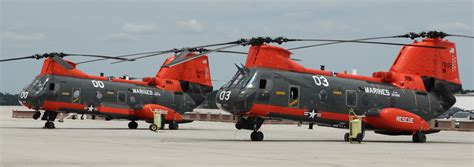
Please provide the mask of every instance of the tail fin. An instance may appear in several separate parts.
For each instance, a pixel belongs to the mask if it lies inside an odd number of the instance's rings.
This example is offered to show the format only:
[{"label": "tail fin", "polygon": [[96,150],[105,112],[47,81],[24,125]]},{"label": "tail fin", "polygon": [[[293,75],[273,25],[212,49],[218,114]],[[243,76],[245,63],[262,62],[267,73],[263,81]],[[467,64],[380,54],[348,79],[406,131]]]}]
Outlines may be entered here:
[{"label": "tail fin", "polygon": [[[457,58],[455,44],[446,40],[439,38],[427,38],[419,42],[415,41],[414,44],[419,45],[444,47],[447,49],[440,49],[426,48],[410,46],[406,46],[402,48],[397,58],[390,69],[390,72],[397,74],[404,74],[414,76],[420,76],[423,80],[424,86],[427,91],[431,91],[435,87],[435,80],[443,82],[448,86],[451,92],[456,92],[461,90],[462,85],[459,76]],[[411,78],[408,77],[407,80]]]},{"label": "tail fin", "polygon": [[175,66],[169,67],[165,67],[163,66],[167,64],[176,59],[189,56],[194,55],[194,53],[188,53],[184,54],[179,54],[168,58],[165,61],[162,68],[157,72],[156,77],[157,78],[166,80],[166,82],[173,82],[173,80],[180,83],[176,83],[176,87],[180,87],[180,90],[185,93],[189,93],[197,105],[201,104],[205,99],[208,93],[212,92],[212,85],[210,71],[208,61],[208,57],[204,55],[197,58]]}]

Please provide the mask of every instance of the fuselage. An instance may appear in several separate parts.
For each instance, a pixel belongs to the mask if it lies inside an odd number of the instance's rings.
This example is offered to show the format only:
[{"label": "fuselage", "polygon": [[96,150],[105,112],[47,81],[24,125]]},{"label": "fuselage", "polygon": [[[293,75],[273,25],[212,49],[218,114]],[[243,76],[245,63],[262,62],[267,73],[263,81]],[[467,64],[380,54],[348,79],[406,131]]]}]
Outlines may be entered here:
[{"label": "fuselage", "polygon": [[372,82],[364,80],[341,78],[333,76],[317,75],[295,72],[263,68],[251,68],[243,76],[238,72],[232,81],[221,88],[217,95],[217,103],[220,108],[234,114],[240,115],[266,117],[288,119],[298,121],[303,121],[331,125],[340,125],[344,126],[348,121],[348,116],[349,110],[353,110],[357,115],[366,115],[371,111],[375,111],[387,108],[395,108],[407,111],[427,120],[442,114],[445,110],[440,104],[440,99],[432,93],[399,88],[390,84],[384,83]]},{"label": "fuselage", "polygon": [[[111,118],[123,118],[133,120],[152,120],[153,118],[138,112],[147,104],[157,104],[171,109],[181,114],[192,111],[197,105],[189,95],[185,93],[160,89],[154,86],[143,85],[123,82],[114,82],[110,80],[97,80],[45,74],[47,75],[38,75],[31,84],[25,87],[20,94],[19,101],[25,106],[39,110],[48,110],[62,112],[68,112],[105,115]],[[86,107],[92,107],[96,108],[95,110],[89,109]]]}]

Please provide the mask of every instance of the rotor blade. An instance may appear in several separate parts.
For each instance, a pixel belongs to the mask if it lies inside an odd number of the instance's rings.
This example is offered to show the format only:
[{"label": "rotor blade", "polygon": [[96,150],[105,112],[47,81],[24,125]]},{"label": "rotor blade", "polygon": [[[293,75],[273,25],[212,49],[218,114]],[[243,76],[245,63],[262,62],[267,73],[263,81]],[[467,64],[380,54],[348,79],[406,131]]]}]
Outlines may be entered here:
[{"label": "rotor blade", "polygon": [[290,40],[299,41],[306,41],[323,42],[340,42],[357,43],[375,44],[383,45],[387,45],[404,46],[409,46],[420,47],[429,48],[442,49],[446,49],[445,47],[433,46],[418,45],[412,44],[395,43],[385,42],[371,42],[367,41],[349,40],[339,40],[321,39],[292,39]]},{"label": "rotor blade", "polygon": [[[129,60],[135,61],[135,60],[149,57],[161,55],[169,53],[173,53],[170,51],[164,51],[162,52],[158,52],[154,54],[146,55],[131,59]],[[126,61],[115,61],[117,62],[113,62],[110,64],[115,64],[124,62]]]},{"label": "rotor blade", "polygon": [[[178,52],[189,49],[201,48],[217,46],[233,44],[234,44],[238,41],[231,41],[233,42],[228,42],[212,44],[205,45],[188,48],[177,49],[173,49],[161,51],[145,52],[140,53],[128,54],[119,56],[115,56],[119,58],[128,57],[142,55],[148,55],[132,59],[133,60],[144,58],[148,57],[155,56],[168,53],[177,52]],[[75,64],[81,64],[99,61],[106,60],[105,58],[101,58],[103,59],[98,59],[80,62]],[[122,62],[123,61],[120,61],[116,62],[111,63],[114,64]]]},{"label": "rotor blade", "polygon": [[[294,50],[307,48],[320,46],[329,45],[335,44],[344,43],[343,41],[339,41],[335,42],[331,42],[319,44],[310,45],[298,47],[290,48],[287,50]],[[404,35],[399,35],[397,36],[391,36],[377,37],[367,38],[363,38],[351,40],[352,41],[356,41],[373,40],[380,39],[395,38],[404,37]]]},{"label": "rotor blade", "polygon": [[240,54],[246,55],[249,53],[245,52],[233,51],[220,50],[215,52],[225,53]]},{"label": "rotor blade", "polygon": [[165,65],[165,67],[171,67],[188,61],[192,60],[209,53],[216,52],[221,50],[238,46],[240,46],[240,44],[233,44],[235,45],[231,45],[214,49],[203,52],[202,53],[190,56],[178,61],[173,60],[173,61]]},{"label": "rotor blade", "polygon": [[12,58],[0,60],[0,62],[15,61],[16,60],[29,59],[33,59],[37,57],[33,56],[24,56],[26,57],[22,57]]},{"label": "rotor blade", "polygon": [[106,59],[113,59],[127,61],[132,61],[134,60],[119,57],[107,56],[99,55],[95,55],[79,54],[66,54],[66,56],[75,56],[90,57],[94,57]]},{"label": "rotor blade", "polygon": [[462,35],[451,34],[447,34],[447,36],[461,37],[470,38],[474,38],[474,36]]},{"label": "rotor blade", "polygon": [[67,69],[73,69],[73,66],[72,66],[61,58],[61,57],[55,55],[51,57],[52,59],[64,68]]},{"label": "rotor blade", "polygon": [[[152,52],[145,52],[139,53],[129,54],[118,56],[116,56],[114,57],[121,58],[135,56],[139,55],[150,54],[155,54],[163,51],[154,51]],[[77,64],[83,64],[93,62],[105,60],[107,60],[107,58],[99,58],[101,59],[96,59],[92,60],[84,61],[76,63]]]}]

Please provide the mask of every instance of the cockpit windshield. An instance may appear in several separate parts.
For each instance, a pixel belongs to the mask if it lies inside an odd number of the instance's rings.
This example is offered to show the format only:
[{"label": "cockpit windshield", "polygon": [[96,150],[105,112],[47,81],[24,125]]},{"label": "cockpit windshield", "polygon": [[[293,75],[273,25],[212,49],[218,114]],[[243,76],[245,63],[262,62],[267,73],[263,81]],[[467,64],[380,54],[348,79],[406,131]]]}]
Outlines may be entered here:
[{"label": "cockpit windshield", "polygon": [[34,80],[31,82],[32,83],[23,89],[27,89],[30,88],[37,93],[44,89],[44,88],[49,80],[49,77],[42,75],[44,76],[39,75],[37,76],[36,76]]},{"label": "cockpit windshield", "polygon": [[248,72],[237,71],[233,78],[228,83],[223,86],[223,88],[230,88],[243,87],[247,84],[250,79],[250,76],[253,76],[252,72],[246,71]]}]

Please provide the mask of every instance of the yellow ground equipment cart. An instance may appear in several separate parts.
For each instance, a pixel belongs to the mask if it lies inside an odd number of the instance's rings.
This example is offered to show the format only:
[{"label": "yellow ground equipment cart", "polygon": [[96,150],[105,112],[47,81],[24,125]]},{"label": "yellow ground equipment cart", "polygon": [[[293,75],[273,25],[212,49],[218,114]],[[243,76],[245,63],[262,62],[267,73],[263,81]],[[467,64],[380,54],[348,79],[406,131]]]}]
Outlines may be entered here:
[{"label": "yellow ground equipment cart", "polygon": [[359,143],[361,143],[363,139],[364,135],[363,128],[363,118],[366,116],[360,116],[356,114],[353,110],[354,109],[350,109],[349,112],[349,133],[346,133],[344,136],[344,140],[347,141],[351,142],[356,141]]},{"label": "yellow ground equipment cart", "polygon": [[149,127],[150,130],[153,131],[157,131],[158,129],[162,129],[164,125],[164,119],[165,115],[163,114],[166,114],[166,111],[158,109],[155,109],[154,112],[153,122]]}]

